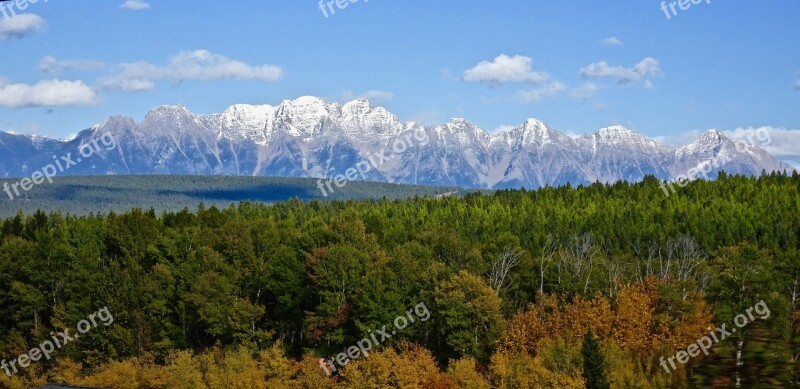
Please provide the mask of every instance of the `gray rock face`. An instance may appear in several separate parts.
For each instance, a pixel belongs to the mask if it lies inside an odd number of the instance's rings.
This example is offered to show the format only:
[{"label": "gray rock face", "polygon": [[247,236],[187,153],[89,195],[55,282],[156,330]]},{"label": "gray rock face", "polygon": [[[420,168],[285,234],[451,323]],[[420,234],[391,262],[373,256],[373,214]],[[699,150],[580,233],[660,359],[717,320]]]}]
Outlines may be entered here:
[{"label": "gray rock face", "polygon": [[24,177],[68,153],[78,157],[80,147],[104,136],[113,136],[115,148],[100,143],[95,154],[66,169],[61,175],[152,174],[329,177],[347,173],[349,168],[360,168],[357,178],[373,181],[429,185],[448,185],[472,188],[508,188],[587,184],[595,182],[639,181],[647,174],[669,181],[694,169],[707,171],[712,179],[720,169],[732,174],[758,175],[762,171],[792,171],[792,167],[776,159],[758,147],[735,142],[720,132],[710,130],[688,146],[677,148],[665,146],[634,131],[618,126],[601,129],[594,134],[573,138],[532,118],[510,131],[491,134],[463,119],[454,119],[443,125],[426,127],[413,122],[404,122],[383,108],[372,106],[367,100],[357,100],[341,105],[327,102],[315,97],[303,97],[275,106],[233,105],[223,113],[206,116],[196,115],[181,106],[157,106],[139,123],[128,117],[112,117],[66,141],[0,132],[0,177]]}]

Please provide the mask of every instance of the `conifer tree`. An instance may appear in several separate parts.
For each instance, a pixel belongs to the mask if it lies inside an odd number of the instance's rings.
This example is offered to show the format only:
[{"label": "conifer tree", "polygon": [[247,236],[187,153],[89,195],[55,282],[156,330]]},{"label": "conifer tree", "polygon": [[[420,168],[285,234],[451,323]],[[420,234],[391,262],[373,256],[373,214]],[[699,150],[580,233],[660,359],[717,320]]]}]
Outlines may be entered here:
[{"label": "conifer tree", "polygon": [[584,338],[581,352],[583,357],[583,376],[586,382],[586,389],[609,389],[610,387],[605,374],[605,364],[604,357],[597,341],[594,337],[590,328]]}]

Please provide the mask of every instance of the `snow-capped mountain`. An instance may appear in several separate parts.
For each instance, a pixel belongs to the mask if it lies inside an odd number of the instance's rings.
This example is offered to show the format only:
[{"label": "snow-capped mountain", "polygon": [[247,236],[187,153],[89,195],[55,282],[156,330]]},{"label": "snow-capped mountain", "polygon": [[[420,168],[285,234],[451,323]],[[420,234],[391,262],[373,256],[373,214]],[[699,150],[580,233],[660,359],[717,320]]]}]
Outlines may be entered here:
[{"label": "snow-capped mountain", "polygon": [[732,174],[758,175],[762,171],[792,171],[792,167],[774,158],[758,147],[739,143],[717,131],[708,131],[691,144],[680,148],[665,146],[634,131],[618,126],[603,128],[593,134],[574,138],[532,118],[509,131],[491,134],[464,119],[455,119],[438,126],[426,126],[401,120],[387,110],[360,99],[341,105],[313,97],[303,97],[276,105],[233,105],[220,114],[198,115],[181,106],[154,107],[139,124],[129,117],[112,117],[69,140],[59,140],[0,132],[0,177],[24,177],[70,152],[75,156],[79,147],[107,134],[113,137],[117,147],[100,149],[96,154],[61,174],[161,174],[332,177],[357,170],[356,179],[424,185],[449,185],[474,188],[508,188],[587,184],[595,182],[638,181],[648,174],[670,181],[694,169],[710,171],[713,178],[720,169]]}]

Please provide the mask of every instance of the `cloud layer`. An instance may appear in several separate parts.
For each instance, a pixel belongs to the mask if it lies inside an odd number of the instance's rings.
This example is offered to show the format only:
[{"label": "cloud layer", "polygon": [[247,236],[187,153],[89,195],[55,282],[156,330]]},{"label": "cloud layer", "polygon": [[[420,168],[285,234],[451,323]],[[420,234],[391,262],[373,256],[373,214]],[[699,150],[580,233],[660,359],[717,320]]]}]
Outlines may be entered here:
[{"label": "cloud layer", "polygon": [[602,41],[603,44],[609,46],[623,46],[624,44],[623,42],[616,37],[610,37]]},{"label": "cloud layer", "polygon": [[586,82],[579,87],[574,89],[570,92],[570,96],[576,99],[586,100],[594,96],[598,92],[599,88],[595,83],[590,82]]},{"label": "cloud layer", "polygon": [[167,65],[159,66],[143,61],[118,65],[118,73],[101,80],[100,85],[105,89],[129,92],[136,92],[154,89],[156,80],[167,80],[177,83],[189,80],[209,81],[228,80],[254,80],[270,82],[280,80],[285,74],[280,67],[269,65],[254,66],[205,50],[196,50],[194,51],[183,51],[170,58]]},{"label": "cloud layer", "polygon": [[545,98],[554,97],[556,96],[566,89],[565,85],[557,81],[551,81],[548,85],[541,87],[528,90],[518,91],[517,96],[521,101],[526,103],[531,102],[537,102]]},{"label": "cloud layer", "polygon": [[[535,85],[533,89],[519,90],[515,96],[515,100],[526,103],[535,102],[561,95],[565,90],[574,99],[585,101],[593,97],[600,91],[601,87],[595,83],[590,81],[585,82],[578,87],[569,87],[565,84],[551,77],[547,72],[533,71],[533,62],[530,57],[519,55],[510,56],[505,54],[501,54],[491,61],[483,61],[474,67],[466,70],[462,78],[463,82],[487,82],[494,86],[505,83],[527,83]],[[604,61],[593,63],[578,70],[580,75],[585,80],[591,80],[607,78],[612,79],[618,84],[622,85],[638,83],[647,90],[653,88],[652,78],[661,74],[658,61],[650,57],[646,57],[632,67],[613,66]],[[607,45],[624,45],[617,37],[611,37],[600,42]],[[496,99],[488,99],[485,101],[496,101]]]},{"label": "cloud layer", "polygon": [[150,8],[150,4],[142,0],[126,0],[121,6],[120,4],[120,8],[130,10],[134,10],[136,11],[141,10],[145,10]]},{"label": "cloud layer", "polygon": [[95,103],[97,98],[95,91],[81,81],[73,81],[53,79],[40,81],[35,84],[11,83],[0,79],[0,107],[14,108],[31,107],[49,107],[79,105],[89,105]]},{"label": "cloud layer", "polygon": [[15,39],[19,39],[39,32],[44,30],[46,24],[44,19],[37,15],[28,13],[29,14],[21,14],[8,18],[0,18],[0,40]]},{"label": "cloud layer", "polygon": [[487,82],[496,84],[503,83],[524,83],[541,84],[549,81],[549,76],[547,73],[534,71],[532,67],[533,63],[532,58],[520,55],[510,56],[501,54],[492,61],[482,61],[474,67],[465,71],[462,79],[466,82]]},{"label": "cloud layer", "polygon": [[46,56],[41,59],[38,66],[38,70],[42,73],[52,75],[58,75],[64,71],[73,70],[87,71],[92,70],[97,70],[102,68],[106,65],[100,61],[84,60],[59,60],[52,56]]},{"label": "cloud layer", "polygon": [[648,57],[642,60],[631,68],[626,68],[622,66],[612,66],[604,61],[593,63],[581,69],[580,74],[583,78],[587,79],[610,78],[615,80],[619,84],[629,84],[640,81],[644,78],[659,75],[661,72],[658,61],[652,58]]}]

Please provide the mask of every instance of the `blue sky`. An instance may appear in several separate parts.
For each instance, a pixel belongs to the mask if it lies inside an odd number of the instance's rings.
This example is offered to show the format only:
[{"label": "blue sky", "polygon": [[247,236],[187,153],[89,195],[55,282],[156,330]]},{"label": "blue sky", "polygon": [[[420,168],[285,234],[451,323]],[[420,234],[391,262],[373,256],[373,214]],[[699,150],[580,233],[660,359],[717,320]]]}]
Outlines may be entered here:
[{"label": "blue sky", "polygon": [[200,114],[216,113],[235,103],[274,104],[308,94],[339,101],[365,95],[404,119],[436,124],[461,116],[492,132],[534,117],[570,134],[591,133],[604,126],[622,124],[655,138],[678,142],[710,128],[732,131],[738,128],[769,127],[781,132],[781,150],[772,153],[793,155],[800,138],[800,22],[800,2],[787,0],[768,2],[733,0],[704,0],[667,17],[659,1],[532,1],[528,0],[462,1],[422,1],[360,0],[325,16],[316,0],[203,1],[175,0],[40,0],[11,19],[0,16],[0,130],[65,137],[115,114],[127,115],[139,120],[154,106],[179,103]]}]

